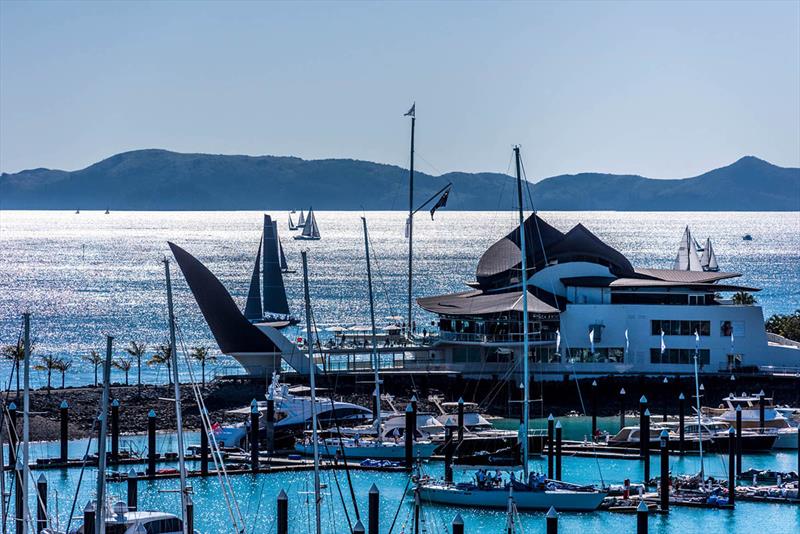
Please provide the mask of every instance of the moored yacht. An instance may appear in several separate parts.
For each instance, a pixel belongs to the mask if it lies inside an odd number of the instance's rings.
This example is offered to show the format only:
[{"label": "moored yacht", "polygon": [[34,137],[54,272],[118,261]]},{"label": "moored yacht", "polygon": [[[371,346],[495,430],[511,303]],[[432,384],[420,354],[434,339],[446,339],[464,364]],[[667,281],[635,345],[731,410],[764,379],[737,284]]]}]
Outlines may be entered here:
[{"label": "moored yacht", "polygon": [[[744,394],[740,396],[731,396],[724,398],[719,408],[704,408],[703,412],[717,421],[723,422],[728,425],[732,426],[736,424],[736,412],[738,407],[742,412],[742,429],[757,430],[760,434],[774,434],[776,438],[773,448],[778,449],[798,449],[797,428],[773,404],[771,398],[759,396],[749,396]],[[762,428],[760,402],[763,402],[764,420]]]}]

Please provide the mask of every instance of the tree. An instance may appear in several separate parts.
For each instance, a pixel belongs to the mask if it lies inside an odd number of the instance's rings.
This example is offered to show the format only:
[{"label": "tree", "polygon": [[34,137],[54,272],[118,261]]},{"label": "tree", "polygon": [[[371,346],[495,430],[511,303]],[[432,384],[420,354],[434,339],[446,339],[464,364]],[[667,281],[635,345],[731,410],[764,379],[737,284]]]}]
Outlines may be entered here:
[{"label": "tree", "polygon": [[103,365],[104,358],[95,350],[91,350],[88,355],[84,355],[82,359],[94,366],[94,387],[98,387],[98,370],[101,365]]},{"label": "tree", "polygon": [[[141,390],[142,383],[141,379],[142,359],[146,352],[146,345],[143,343],[138,343],[135,341],[131,341],[128,348],[125,349],[127,353],[136,359],[137,363],[137,382],[139,390]],[[127,383],[127,372],[126,374],[126,385]]]},{"label": "tree", "polygon": [[47,387],[48,393],[51,389],[51,383],[52,371],[57,368],[57,363],[59,359],[55,356],[50,355],[40,356],[41,364],[34,365],[34,369],[38,371],[46,371],[47,375]]},{"label": "tree", "polygon": [[777,334],[791,340],[800,342],[800,309],[796,309],[794,313],[785,315],[775,314],[768,319],[765,325],[768,332]]},{"label": "tree", "polygon": [[125,374],[125,385],[128,386],[129,384],[129,371],[131,370],[133,363],[130,358],[119,358],[113,361],[113,366],[116,368],[124,372]]},{"label": "tree", "polygon": [[733,295],[732,300],[734,304],[741,305],[752,305],[757,302],[755,297],[751,294],[745,291],[739,291]]},{"label": "tree", "polygon": [[[20,388],[20,375],[19,371],[20,367],[20,362],[24,361],[24,346],[22,339],[18,339],[17,343],[4,346],[2,350],[3,357],[9,360],[12,360],[16,375],[17,394],[19,394]],[[31,343],[30,352],[32,355],[34,348],[34,344]]]},{"label": "tree", "polygon": [[156,351],[146,363],[151,366],[166,365],[168,376],[168,384],[172,386],[171,363],[172,353],[170,343],[162,343],[156,347]]},{"label": "tree", "polygon": [[61,373],[61,389],[64,389],[65,385],[65,375],[68,370],[73,366],[73,361],[70,359],[59,358],[55,363],[55,369]]},{"label": "tree", "polygon": [[210,355],[207,347],[201,346],[193,347],[190,354],[190,357],[199,362],[201,366],[202,386],[205,387],[205,369],[206,363],[208,363],[216,361],[216,356]]}]

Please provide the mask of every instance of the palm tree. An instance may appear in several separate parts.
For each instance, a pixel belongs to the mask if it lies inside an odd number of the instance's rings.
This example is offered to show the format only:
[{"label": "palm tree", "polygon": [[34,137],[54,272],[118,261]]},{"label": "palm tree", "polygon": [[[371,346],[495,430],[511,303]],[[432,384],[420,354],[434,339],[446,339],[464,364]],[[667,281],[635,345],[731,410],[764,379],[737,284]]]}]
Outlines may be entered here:
[{"label": "palm tree", "polygon": [[88,355],[85,355],[81,358],[85,361],[93,365],[94,369],[94,387],[98,387],[98,369],[103,363],[103,357],[95,350],[91,350]]},{"label": "palm tree", "polygon": [[[19,395],[20,389],[20,375],[19,370],[20,366],[20,362],[24,360],[24,346],[22,339],[18,339],[17,344],[10,344],[3,347],[2,352],[3,357],[13,362],[13,366],[15,370],[16,376],[17,396]],[[30,351],[32,353],[35,346],[31,342]]]},{"label": "palm tree", "polygon": [[172,386],[171,363],[172,353],[170,343],[164,343],[156,346],[156,351],[146,363],[151,366],[156,365],[166,365],[168,374],[168,384]]},{"label": "palm tree", "polygon": [[[141,370],[142,358],[146,352],[146,345],[143,343],[138,343],[135,341],[131,341],[128,348],[125,349],[127,353],[136,359],[137,363],[137,370],[138,374],[137,378],[137,382],[139,390],[141,390],[142,383],[141,378]],[[127,383],[127,372],[126,374],[126,385]]]},{"label": "palm tree", "polygon": [[210,355],[207,347],[201,346],[193,347],[191,351],[190,356],[191,357],[200,363],[201,367],[202,381],[202,386],[205,387],[205,367],[207,362],[213,362],[217,360],[216,356]]},{"label": "palm tree", "polygon": [[132,360],[129,358],[119,358],[113,361],[113,366],[125,373],[125,385],[128,386],[129,384],[129,372],[132,367]]},{"label": "palm tree", "polygon": [[732,300],[734,304],[741,305],[754,305],[757,301],[753,295],[745,291],[739,291],[733,295]]},{"label": "palm tree", "polygon": [[56,361],[55,368],[57,370],[61,373],[61,389],[64,389],[65,385],[65,375],[68,370],[72,367],[74,362],[70,359],[61,358]]},{"label": "palm tree", "polygon": [[49,393],[51,389],[51,381],[52,371],[57,368],[57,363],[59,359],[55,356],[50,355],[40,356],[41,364],[34,365],[34,369],[38,371],[47,371],[47,389]]}]

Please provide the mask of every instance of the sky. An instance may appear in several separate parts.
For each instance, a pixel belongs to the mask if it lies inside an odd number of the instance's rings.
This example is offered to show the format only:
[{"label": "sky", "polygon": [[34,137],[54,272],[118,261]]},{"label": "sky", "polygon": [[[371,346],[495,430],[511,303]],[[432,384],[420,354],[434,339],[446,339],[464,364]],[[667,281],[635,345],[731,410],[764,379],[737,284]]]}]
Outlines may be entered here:
[{"label": "sky", "polygon": [[403,115],[414,101],[417,109],[417,169],[434,174],[452,171],[508,171],[512,145],[521,144],[529,180],[584,171],[640,174],[656,178],[687,178],[751,154],[782,166],[800,166],[800,1],[770,2],[373,2],[21,2],[0,0],[0,172],[40,167],[77,170],[121,151],[160,147],[181,152],[290,155],[307,159],[352,158],[408,166],[409,121]]}]

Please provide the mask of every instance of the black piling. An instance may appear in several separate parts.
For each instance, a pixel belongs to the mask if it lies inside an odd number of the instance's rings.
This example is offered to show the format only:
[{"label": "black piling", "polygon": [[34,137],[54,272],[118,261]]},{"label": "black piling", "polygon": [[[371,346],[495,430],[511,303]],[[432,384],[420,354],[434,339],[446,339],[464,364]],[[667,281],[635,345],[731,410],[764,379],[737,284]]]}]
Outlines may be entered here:
[{"label": "black piling", "polygon": [[464,534],[464,522],[460,514],[457,514],[452,522],[452,534]]},{"label": "black piling", "polygon": [[147,475],[148,478],[154,478],[156,471],[156,411],[151,409],[148,415],[147,427],[148,439]]},{"label": "black piling", "polygon": [[555,479],[560,481],[562,478],[562,426],[559,420],[555,426]]},{"label": "black piling", "polygon": [[16,534],[22,534],[25,530],[24,514],[23,495],[23,489],[24,471],[21,459],[17,459],[14,472],[15,472],[14,482],[15,486],[15,518]]},{"label": "black piling", "polygon": [[83,532],[87,533],[91,533],[95,532],[95,505],[93,501],[89,501],[85,507],[83,511]]},{"label": "black piling", "polygon": [[547,430],[548,452],[547,454],[548,458],[548,479],[554,479],[554,419],[552,413],[548,417]]},{"label": "black piling", "polygon": [[128,509],[134,511],[138,509],[138,473],[132,467],[127,474],[127,505]]},{"label": "black piling", "polygon": [[660,486],[659,490],[661,510],[665,512],[669,510],[669,492],[670,488],[669,467],[669,435],[666,430],[662,430],[660,437]]},{"label": "black piling", "polygon": [[266,428],[267,452],[271,457],[275,451],[274,428],[275,418],[274,399],[272,393],[270,393],[267,399],[266,424]]},{"label": "black piling", "polygon": [[63,400],[60,405],[60,461],[65,464],[68,460],[68,445],[69,411],[69,407],[67,401]]},{"label": "black piling", "polygon": [[648,534],[648,514],[649,510],[643,499],[641,500],[637,508],[637,531],[636,529],[637,534]]},{"label": "black piling", "polygon": [[764,400],[765,394],[762,389],[759,394],[759,402],[758,400],[759,408],[759,433],[764,433],[765,429],[765,402]]},{"label": "black piling", "polygon": [[639,452],[641,460],[645,458],[646,451],[649,446],[649,433],[645,434],[645,412],[647,409],[647,400],[644,395],[640,398],[639,405]]},{"label": "black piling", "polygon": [[[201,476],[207,476],[209,473],[209,441],[205,421],[202,421],[201,427],[200,444],[200,466]],[[204,408],[202,413],[207,414],[207,410]],[[207,420],[207,416],[202,419]]]},{"label": "black piling", "polygon": [[625,398],[626,392],[624,388],[621,388],[619,393],[620,423],[620,430],[625,427],[626,422],[625,411]]},{"label": "black piling", "polygon": [[368,514],[368,534],[379,534],[380,496],[379,490],[375,484],[373,483],[369,491]]},{"label": "black piling", "polygon": [[257,402],[254,398],[251,403],[250,422],[250,434],[249,438],[250,444],[250,459],[251,469],[253,473],[257,473],[259,470],[259,414]]},{"label": "black piling", "polygon": [[284,490],[282,489],[277,498],[277,534],[288,534],[288,497]]},{"label": "black piling", "polygon": [[464,402],[463,398],[459,398],[458,402],[457,423],[458,427],[458,431],[457,435],[459,444],[463,441],[464,437],[464,418],[465,420],[464,411]]},{"label": "black piling", "polygon": [[[797,448],[798,452],[797,461],[797,472],[800,473],[800,427],[798,427],[798,444],[797,442],[798,447]],[[741,444],[738,449],[741,450]],[[737,465],[739,465],[738,462]]]},{"label": "black piling", "polygon": [[119,432],[120,434],[119,417],[120,403],[118,399],[114,399],[111,404],[111,462],[116,465],[119,461]]},{"label": "black piling", "polygon": [[411,404],[413,415],[411,422],[412,434],[411,432],[412,438],[412,442],[417,440],[416,436],[417,424],[418,406],[416,396],[412,396],[411,400]]},{"label": "black piling", "polygon": [[667,421],[667,416],[669,401],[668,403],[669,395],[669,391],[668,380],[666,375],[663,380],[664,387],[663,400],[663,408],[662,421],[665,422]]},{"label": "black piling", "polygon": [[736,430],[735,428],[736,436],[736,474],[741,477],[742,469],[742,411],[741,406],[737,406],[736,411]]},{"label": "black piling", "polygon": [[645,409],[644,416],[644,432],[640,434],[640,440],[644,442],[645,445],[644,450],[644,485],[648,484],[650,479],[650,416],[649,409]]},{"label": "black piling", "polygon": [[357,521],[353,528],[352,533],[355,534],[366,534],[365,528],[360,520],[357,520]]},{"label": "black piling", "polygon": [[682,456],[685,452],[685,430],[684,426],[685,420],[685,397],[683,393],[680,393],[679,398],[679,451]]},{"label": "black piling", "polygon": [[8,406],[8,419],[7,421],[9,438],[9,463],[8,465],[9,469],[15,469],[17,461],[17,446],[18,442],[17,427],[17,408],[15,403],[11,402]]},{"label": "black piling", "polygon": [[597,384],[596,380],[593,380],[590,391],[591,397],[591,441],[594,441],[595,437],[597,434]]},{"label": "black piling", "polygon": [[445,443],[444,447],[445,459],[445,483],[451,484],[453,480],[453,464],[452,466],[454,445],[453,440],[453,426],[449,418],[445,427]]},{"label": "black piling", "polygon": [[194,533],[194,517],[193,511],[194,507],[193,502],[191,495],[186,495],[186,516],[185,520],[187,533]]},{"label": "black piling", "polygon": [[48,519],[47,502],[48,493],[47,484],[47,480],[42,472],[37,480],[36,489],[37,487],[37,533],[47,528],[47,517]]},{"label": "black piling", "polygon": [[554,507],[552,505],[546,515],[546,534],[557,534],[558,530],[558,515]]},{"label": "black piling", "polygon": [[413,424],[415,417],[414,411],[412,405],[408,403],[405,413],[405,428],[404,432],[405,452],[405,470],[410,472],[413,468]]},{"label": "black piling", "polygon": [[728,432],[729,441],[728,468],[728,478],[729,500],[729,505],[735,505],[736,472],[736,453],[738,441],[736,438],[736,434],[734,429],[730,428]]}]

